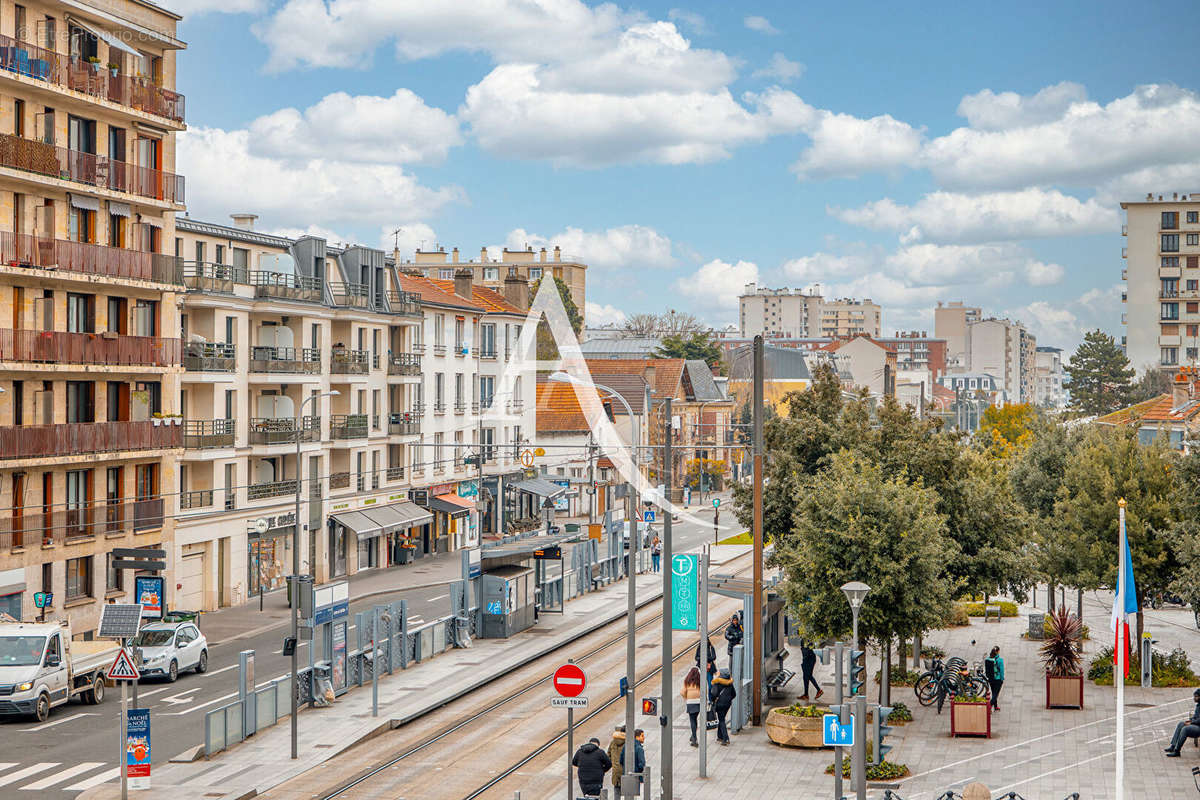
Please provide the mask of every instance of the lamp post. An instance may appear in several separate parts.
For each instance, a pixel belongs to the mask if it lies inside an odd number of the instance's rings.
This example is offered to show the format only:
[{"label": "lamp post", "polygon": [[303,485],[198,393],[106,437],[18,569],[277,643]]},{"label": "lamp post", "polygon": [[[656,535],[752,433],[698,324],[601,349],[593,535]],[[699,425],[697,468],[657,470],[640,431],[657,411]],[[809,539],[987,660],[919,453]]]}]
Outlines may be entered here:
[{"label": "lamp post", "polygon": [[[640,546],[637,514],[638,504],[634,501],[633,482],[627,480],[627,494],[626,503],[629,510],[630,545],[626,560],[628,586],[626,668],[627,675],[626,714],[625,764],[635,766],[634,750],[635,746],[635,654],[636,573],[635,566],[635,557]],[[631,407],[622,395],[610,387],[585,381],[562,371],[556,371],[549,376],[549,380],[605,392],[623,405],[632,421],[634,417]],[[632,451],[631,458],[636,475],[638,462],[638,452],[636,444]],[[635,441],[640,441],[641,425],[639,420]],[[670,669],[669,664],[664,664],[664,669]]]},{"label": "lamp post", "polygon": [[[855,733],[852,751],[853,783],[859,800],[866,800],[865,757],[865,695],[860,694],[855,697],[855,718],[854,723]],[[845,583],[841,588],[851,606],[853,621],[853,640],[851,654],[851,664],[849,672],[853,674],[854,652],[859,649],[858,625],[859,613],[864,599],[870,590],[869,586],[859,580]]]},{"label": "lamp post", "polygon": [[[298,759],[298,701],[296,688],[298,676],[298,648],[299,602],[297,580],[300,574],[300,560],[299,556],[301,517],[300,509],[301,503],[301,426],[305,405],[323,397],[333,397],[341,394],[336,389],[311,396],[301,401],[294,423],[294,431],[296,448],[295,515],[293,530],[293,566],[290,599],[292,623],[291,628],[292,645],[291,664],[291,759]],[[310,480],[316,479],[310,475]]]}]

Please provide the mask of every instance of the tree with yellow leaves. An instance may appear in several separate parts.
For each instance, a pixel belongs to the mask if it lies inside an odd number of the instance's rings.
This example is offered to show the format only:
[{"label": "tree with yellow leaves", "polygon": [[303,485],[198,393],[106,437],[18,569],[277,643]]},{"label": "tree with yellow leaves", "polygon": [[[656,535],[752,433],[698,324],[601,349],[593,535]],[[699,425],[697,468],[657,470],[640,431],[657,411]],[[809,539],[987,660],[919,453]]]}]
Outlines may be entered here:
[{"label": "tree with yellow leaves", "polygon": [[989,406],[984,412],[980,421],[979,432],[982,442],[990,454],[999,458],[1005,458],[1019,453],[1026,449],[1033,439],[1033,429],[1037,419],[1037,411],[1031,404],[1024,403],[999,406]]}]

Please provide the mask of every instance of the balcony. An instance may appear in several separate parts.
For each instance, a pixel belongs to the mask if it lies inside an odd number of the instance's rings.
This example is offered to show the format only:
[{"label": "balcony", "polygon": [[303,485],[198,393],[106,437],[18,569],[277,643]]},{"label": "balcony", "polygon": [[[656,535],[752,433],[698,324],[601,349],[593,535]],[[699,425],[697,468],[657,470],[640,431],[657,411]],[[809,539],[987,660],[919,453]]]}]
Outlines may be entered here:
[{"label": "balcony", "polygon": [[182,491],[179,496],[179,510],[193,510],[211,508],[214,503],[214,490],[209,489],[205,490]]},{"label": "balcony", "polygon": [[296,494],[298,483],[293,479],[248,486],[248,499],[252,501]]},{"label": "balcony", "polygon": [[299,422],[299,429],[297,430],[295,418],[251,418],[249,426],[249,440],[251,444],[271,445],[276,444],[295,444],[298,432],[300,442],[315,442],[320,440],[321,416],[305,416]]},{"label": "balcony", "polygon": [[230,447],[234,446],[235,420],[231,419],[217,419],[215,420],[187,420],[184,424],[183,447],[195,449]]},{"label": "balcony", "polygon": [[432,405],[432,409],[434,414],[444,414],[446,410],[446,405],[444,401],[435,401]]},{"label": "balcony", "polygon": [[425,354],[425,344],[418,342],[411,345],[411,350],[414,354],[421,355]]},{"label": "balcony", "polygon": [[121,193],[126,193],[179,205],[185,203],[184,176],[135,165],[95,154],[75,151],[40,141],[9,134],[0,134],[0,167],[6,167]]},{"label": "balcony", "polygon": [[175,425],[157,424],[148,421],[137,421],[8,426],[0,426],[0,460],[67,456],[108,452],[178,448],[182,446],[183,428]]},{"label": "balcony", "polygon": [[420,433],[420,423],[419,416],[413,412],[398,412],[388,414],[388,431],[389,435],[416,435]]},{"label": "balcony", "polygon": [[334,305],[361,308],[367,308],[369,304],[369,294],[367,285],[359,283],[330,282],[329,285]]},{"label": "balcony", "polygon": [[0,519],[0,550],[14,550],[20,548],[69,544],[106,534],[115,535],[161,528],[164,517],[162,497],[127,502],[113,501],[86,502],[71,508],[64,507],[53,510],[29,513],[23,508],[7,509]]},{"label": "balcony", "polygon": [[323,299],[321,278],[265,271],[252,271],[247,273],[247,282],[255,288],[255,296],[320,303]]},{"label": "balcony", "polygon": [[176,285],[183,285],[182,261],[173,256],[37,236],[3,231],[0,235],[0,263],[13,267],[52,269],[59,271],[107,277],[140,280]]},{"label": "balcony", "polygon": [[309,348],[262,346],[254,346],[251,350],[251,357],[249,367],[250,372],[289,374],[318,374],[320,370],[320,350]]},{"label": "balcony", "polygon": [[497,350],[492,346],[491,348],[486,348],[481,350],[477,348],[474,352],[480,358],[484,360],[490,360],[494,361],[497,360]]},{"label": "balcony", "polygon": [[443,344],[434,344],[432,347],[432,351],[435,356],[444,356],[446,352],[446,346]]},{"label": "balcony", "polygon": [[454,401],[454,414],[464,414],[466,411],[467,405],[465,401],[459,400]]},{"label": "balcony", "polygon": [[507,411],[511,414],[520,414],[524,412],[524,401],[509,401],[507,404]]},{"label": "balcony", "polygon": [[390,482],[395,481],[400,481],[404,480],[405,474],[405,468],[402,466],[398,467],[388,467],[386,473],[386,480]]},{"label": "balcony", "polygon": [[182,282],[189,290],[213,293],[233,294],[235,284],[249,284],[249,272],[244,268],[206,262],[184,261],[182,267]]},{"label": "balcony", "polygon": [[339,473],[334,473],[329,476],[329,485],[331,490],[338,489],[345,489],[350,487],[350,472],[341,472]]},{"label": "balcony", "polygon": [[364,438],[368,436],[368,420],[365,414],[340,414],[331,416],[330,431],[330,440],[343,440],[355,438]]},{"label": "balcony", "polygon": [[370,355],[368,351],[358,350],[348,350],[343,347],[334,347],[331,352],[330,370],[331,374],[342,374],[365,375],[369,373],[370,365]]},{"label": "balcony", "polygon": [[159,86],[150,80],[112,71],[106,67],[15,40],[8,36],[0,36],[0,69],[52,84],[181,123],[184,121],[185,99],[183,95]]},{"label": "balcony", "polygon": [[469,350],[462,341],[457,341],[454,346],[453,353],[457,358],[465,358],[468,354]]},{"label": "balcony", "polygon": [[392,376],[421,376],[421,361],[420,356],[414,353],[388,353],[387,375]]},{"label": "balcony", "polygon": [[399,291],[387,291],[386,296],[389,313],[400,315],[422,318],[421,298],[418,293]]},{"label": "balcony", "polygon": [[180,363],[180,343],[179,339],[138,336],[124,336],[111,332],[93,333],[0,329],[0,361],[12,361],[45,364],[81,364],[111,366],[150,366],[165,367]]},{"label": "balcony", "polygon": [[230,373],[236,370],[236,345],[231,343],[189,342],[184,348],[183,362],[185,370],[200,372],[217,372]]}]

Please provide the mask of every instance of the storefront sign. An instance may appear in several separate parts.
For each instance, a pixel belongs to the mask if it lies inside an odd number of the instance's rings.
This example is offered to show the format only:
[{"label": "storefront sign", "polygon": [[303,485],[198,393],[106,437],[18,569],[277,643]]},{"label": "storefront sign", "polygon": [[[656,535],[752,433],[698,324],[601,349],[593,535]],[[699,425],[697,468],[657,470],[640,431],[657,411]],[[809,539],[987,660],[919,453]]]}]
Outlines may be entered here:
[{"label": "storefront sign", "polygon": [[161,619],[163,615],[164,580],[163,576],[136,576],[135,581],[135,592],[136,602],[142,604],[142,617],[148,619]]},{"label": "storefront sign", "polygon": [[[556,497],[553,502],[555,511],[569,511],[570,507],[570,492],[564,492]],[[570,481],[566,479],[552,479],[550,482],[567,489],[570,487]]]},{"label": "storefront sign", "polygon": [[330,512],[333,513],[350,509],[351,503],[347,501],[343,502],[335,503],[330,506]]},{"label": "storefront sign", "polygon": [[151,759],[150,710],[144,709],[128,709],[126,713],[126,758],[128,785],[130,789],[150,789]]},{"label": "storefront sign", "polygon": [[457,491],[458,496],[466,498],[471,497],[473,498],[478,496],[478,483],[475,479],[468,481],[463,481],[458,484]]}]

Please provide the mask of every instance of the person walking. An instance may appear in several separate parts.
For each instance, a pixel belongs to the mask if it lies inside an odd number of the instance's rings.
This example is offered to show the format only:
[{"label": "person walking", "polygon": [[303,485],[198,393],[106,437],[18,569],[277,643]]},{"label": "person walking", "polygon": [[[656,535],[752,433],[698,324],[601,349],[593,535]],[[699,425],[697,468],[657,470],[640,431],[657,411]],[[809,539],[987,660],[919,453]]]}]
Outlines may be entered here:
[{"label": "person walking", "polygon": [[602,791],[604,776],[612,767],[612,762],[608,754],[601,748],[599,739],[593,738],[581,746],[573,756],[572,763],[577,769],[577,776],[582,794],[589,797],[599,797]]},{"label": "person walking", "polygon": [[[643,729],[635,729],[634,757],[634,772],[638,777],[638,782],[639,788],[642,784],[646,763],[644,748],[645,734]],[[625,769],[624,758],[625,750],[622,748],[620,759],[622,768]]]},{"label": "person walking", "polygon": [[1190,718],[1178,723],[1171,742],[1164,752],[1170,757],[1179,757],[1182,745],[1189,738],[1200,737],[1200,689],[1196,689],[1193,694],[1193,698],[1196,704]]},{"label": "person walking", "polygon": [[819,699],[823,694],[823,691],[813,676],[813,672],[817,658],[814,650],[808,642],[804,641],[801,645],[802,660],[801,665],[804,682],[803,693],[799,699],[804,700],[809,700],[808,688],[810,683],[816,690],[815,699]]},{"label": "person walking", "polygon": [[662,543],[657,533],[651,543],[652,571],[656,573],[660,572],[661,565]]},{"label": "person walking", "polygon": [[737,694],[729,670],[721,670],[718,676],[714,677],[710,688],[709,697],[718,720],[717,736],[722,745],[728,746],[730,742],[726,721],[726,717]]},{"label": "person walking", "polygon": [[702,697],[700,670],[698,666],[692,666],[684,678],[680,694],[685,704],[686,710],[689,716],[691,735],[689,744],[693,747],[698,747],[697,729]]},{"label": "person walking", "polygon": [[985,677],[989,685],[992,709],[999,712],[998,700],[1005,678],[1005,670],[1003,658],[999,654],[1000,650],[999,646],[994,646],[984,662]]},{"label": "person walking", "polygon": [[612,784],[614,788],[614,796],[620,797],[620,787],[623,771],[623,763],[620,758],[626,741],[625,725],[619,725],[614,731],[607,752],[612,770]]},{"label": "person walking", "polygon": [[732,663],[734,648],[741,644],[744,639],[744,631],[742,626],[740,613],[735,612],[731,617],[730,621],[726,628],[724,635],[727,642],[727,651],[730,662],[730,668],[732,671]]},{"label": "person walking", "polygon": [[[710,639],[707,643],[707,662],[704,668],[706,675],[706,686],[711,687],[712,681],[717,672],[716,659],[716,651]],[[695,663],[699,668],[701,665],[702,650],[704,647],[704,642],[698,643],[695,655]]]}]

